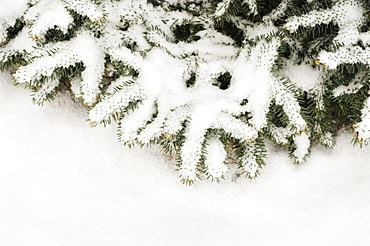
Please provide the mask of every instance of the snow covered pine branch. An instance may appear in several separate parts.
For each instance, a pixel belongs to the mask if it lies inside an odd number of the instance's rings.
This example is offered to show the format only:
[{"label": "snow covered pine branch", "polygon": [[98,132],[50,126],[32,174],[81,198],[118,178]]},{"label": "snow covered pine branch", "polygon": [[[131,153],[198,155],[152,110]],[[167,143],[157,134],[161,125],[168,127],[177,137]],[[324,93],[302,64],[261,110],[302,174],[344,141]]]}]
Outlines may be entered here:
[{"label": "snow covered pine branch", "polygon": [[368,52],[369,52],[368,17],[364,15],[369,9],[369,3],[360,0],[316,1],[212,0],[136,0],[111,1],[107,0],[15,0],[11,6],[4,0],[0,0],[0,69],[10,71],[16,84],[23,84],[34,92],[33,101],[39,104],[53,99],[58,92],[70,92],[74,99],[83,102],[89,111],[90,125],[117,121],[119,140],[128,145],[161,144],[166,154],[175,160],[183,183],[192,183],[198,178],[206,177],[219,182],[228,173],[254,178],[266,162],[265,142],[270,141],[278,146],[287,147],[295,163],[303,162],[310,152],[311,145],[317,142],[329,147],[333,147],[335,132],[352,124],[356,142],[366,143],[370,136]]}]

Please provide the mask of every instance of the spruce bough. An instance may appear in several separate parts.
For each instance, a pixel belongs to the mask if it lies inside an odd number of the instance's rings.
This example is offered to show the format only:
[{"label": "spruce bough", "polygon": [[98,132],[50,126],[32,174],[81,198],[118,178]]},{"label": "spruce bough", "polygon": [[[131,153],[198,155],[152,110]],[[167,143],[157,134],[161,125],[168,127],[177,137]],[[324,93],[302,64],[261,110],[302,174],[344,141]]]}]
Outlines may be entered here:
[{"label": "spruce bough", "polygon": [[119,140],[128,145],[141,145],[160,144],[167,155],[176,160],[181,180],[188,184],[202,177],[219,182],[230,169],[238,176],[255,177],[266,162],[265,142],[270,141],[279,146],[287,148],[295,163],[302,163],[310,153],[311,146],[316,143],[329,147],[334,146],[336,133],[343,128],[354,132],[354,143],[367,144],[370,136],[369,69],[370,47],[369,18],[370,4],[364,0],[274,0],[196,0],[192,1],[176,0],[17,0],[11,6],[0,0],[0,69],[11,73],[16,85],[24,85],[33,91],[33,101],[38,104],[51,100],[60,92],[69,91],[75,100],[81,101],[89,111],[89,121],[92,126],[117,122]]}]

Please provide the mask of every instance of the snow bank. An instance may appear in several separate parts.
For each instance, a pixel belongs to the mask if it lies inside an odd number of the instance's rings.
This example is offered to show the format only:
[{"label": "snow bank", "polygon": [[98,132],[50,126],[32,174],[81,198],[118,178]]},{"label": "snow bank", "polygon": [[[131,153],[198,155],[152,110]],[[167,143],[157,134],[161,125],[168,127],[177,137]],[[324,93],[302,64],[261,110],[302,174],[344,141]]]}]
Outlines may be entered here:
[{"label": "snow bank", "polygon": [[190,188],[180,184],[177,175],[169,163],[154,149],[126,148],[117,142],[114,127],[99,127],[91,129],[85,121],[87,114],[83,108],[73,102],[66,96],[59,97],[55,102],[39,107],[31,104],[28,91],[20,87],[12,87],[10,81],[0,76],[0,246],[33,246],[128,245],[132,246],[151,245],[333,245],[367,245],[370,239],[370,175],[370,148],[350,147],[351,136],[343,133],[339,136],[337,147],[330,151],[315,147],[312,155],[305,164],[294,166],[285,153],[270,147],[268,164],[257,179],[252,181],[242,179],[218,183],[198,182]]}]

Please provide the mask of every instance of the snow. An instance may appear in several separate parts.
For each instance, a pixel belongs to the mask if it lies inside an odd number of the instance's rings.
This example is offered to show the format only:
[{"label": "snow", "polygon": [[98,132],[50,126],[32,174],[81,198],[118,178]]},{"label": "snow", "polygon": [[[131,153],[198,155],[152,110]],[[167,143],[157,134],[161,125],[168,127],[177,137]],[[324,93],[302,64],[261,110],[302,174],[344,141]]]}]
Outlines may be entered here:
[{"label": "snow", "polygon": [[294,143],[296,147],[296,148],[293,153],[293,155],[297,158],[297,162],[303,162],[305,157],[309,152],[309,148],[311,144],[311,142],[308,135],[304,132],[302,132],[301,135],[297,135],[293,137]]},{"label": "snow", "polygon": [[215,13],[213,14],[218,17],[224,15],[229,6],[231,2],[231,0],[225,0],[218,3]]},{"label": "snow", "polygon": [[350,46],[355,43],[359,40],[359,28],[365,21],[363,14],[363,9],[361,1],[355,0],[337,0],[332,8],[318,11],[314,10],[305,15],[292,17],[286,24],[285,26],[288,30],[293,31],[297,30],[299,26],[313,27],[319,24],[328,24],[332,21],[338,24],[339,29],[338,34],[334,39],[335,42],[342,43],[346,46]]},{"label": "snow", "polygon": [[314,146],[311,156],[304,165],[293,165],[286,153],[270,146],[268,165],[261,170],[261,176],[251,181],[245,179],[227,180],[220,184],[200,181],[190,188],[182,185],[174,168],[156,149],[134,148],[129,149],[121,145],[116,139],[114,127],[89,127],[85,110],[67,96],[61,96],[51,103],[45,103],[42,108],[32,104],[29,92],[21,87],[14,87],[7,78],[0,76],[0,246],[43,245],[63,246],[100,245],[275,245],[367,245],[370,239],[370,165],[366,162],[370,157],[369,148],[352,147],[350,143],[352,136],[342,132],[338,138],[337,146],[331,151]]},{"label": "snow", "polygon": [[217,178],[221,178],[223,174],[227,172],[227,168],[224,164],[225,158],[226,160],[227,155],[226,151],[224,149],[223,145],[219,139],[215,137],[213,137],[208,141],[208,145],[206,149],[206,158],[205,163],[208,168],[208,173],[214,177]]},{"label": "snow", "polygon": [[[288,78],[296,85],[300,88],[306,91],[311,91],[316,89],[319,88],[323,80],[323,74],[320,70],[316,69],[315,69],[311,66],[307,64],[303,64],[297,65],[292,62],[288,62],[286,68],[285,66],[281,74]],[[305,75],[310,74],[310,77]]]},{"label": "snow", "polygon": [[[207,129],[223,129],[233,137],[243,141],[254,141],[257,137],[259,131],[268,124],[266,116],[271,99],[274,98],[277,104],[281,104],[295,127],[301,130],[307,126],[299,112],[300,108],[297,101],[279,80],[272,76],[270,70],[276,58],[280,40],[274,38],[267,42],[262,40],[248,52],[245,48],[236,61],[224,60],[217,56],[210,60],[204,59],[199,59],[195,71],[197,78],[195,85],[189,88],[185,87],[187,75],[190,75],[189,66],[190,60],[177,58],[160,48],[154,48],[146,53],[146,57],[142,59],[136,59],[140,72],[137,80],[132,84],[107,97],[96,105],[89,113],[89,119],[95,124],[108,119],[113,113],[123,111],[130,102],[141,101],[135,110],[122,120],[122,140],[131,144],[147,144],[162,134],[177,134],[174,129],[180,130],[184,119],[183,115],[178,115],[178,108],[184,113],[183,107],[187,108],[189,121],[186,127],[184,135],[186,139],[181,147],[181,163],[182,176],[187,179],[194,179],[201,155]],[[223,69],[231,71],[233,77],[228,90],[221,90],[212,84]],[[250,125],[234,117],[234,116],[246,111],[250,112],[254,116],[249,120]],[[166,122],[176,116],[181,116],[176,119],[170,127]],[[248,105],[240,105],[244,98],[248,98]],[[204,47],[196,42],[191,45],[195,48]],[[157,108],[147,103],[154,102]],[[163,132],[166,128],[173,132]],[[148,123],[151,118],[155,118],[152,122]],[[153,109],[158,109],[158,114],[153,116],[157,112]],[[228,65],[230,69],[225,69]]]},{"label": "snow", "polygon": [[348,86],[341,85],[339,86],[333,90],[333,96],[336,97],[346,94],[355,93],[364,86],[361,84],[356,84],[355,82],[351,82]]},{"label": "snow", "polygon": [[0,0],[0,41],[2,42],[5,40],[6,36],[6,28],[15,24],[17,18],[26,10],[27,6],[27,2],[24,0],[13,0],[11,5],[8,0]]},{"label": "snow", "polygon": [[96,22],[98,22],[103,18],[104,14],[102,10],[98,8],[98,6],[94,4],[87,0],[77,0],[79,1],[71,0],[62,0],[63,3],[67,8],[72,9],[81,14],[89,17],[91,21]]},{"label": "snow", "polygon": [[45,34],[49,29],[58,28],[66,34],[69,26],[73,21],[72,17],[64,7],[61,1],[57,0],[44,0],[38,4],[28,10],[24,17],[26,22],[30,25],[31,24],[30,32],[34,37],[43,38]]},{"label": "snow", "polygon": [[364,103],[364,106],[362,110],[361,111],[362,117],[362,121],[353,125],[353,128],[356,129],[356,133],[360,143],[368,143],[368,139],[370,136],[369,130],[370,112],[370,101],[368,100],[367,99]]}]

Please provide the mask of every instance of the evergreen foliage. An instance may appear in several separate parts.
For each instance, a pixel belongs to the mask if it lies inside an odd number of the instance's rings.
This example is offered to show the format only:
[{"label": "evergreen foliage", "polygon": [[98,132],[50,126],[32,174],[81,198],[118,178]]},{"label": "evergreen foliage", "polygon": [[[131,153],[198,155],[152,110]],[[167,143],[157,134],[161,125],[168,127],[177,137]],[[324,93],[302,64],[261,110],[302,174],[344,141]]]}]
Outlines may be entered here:
[{"label": "evergreen foliage", "polygon": [[271,141],[278,146],[286,147],[295,163],[302,163],[309,154],[312,144],[319,143],[328,147],[334,146],[336,133],[343,128],[353,131],[355,143],[366,144],[370,138],[369,66],[370,62],[369,3],[363,0],[122,0],[15,0],[11,7],[4,1],[0,1],[0,71],[10,71],[17,85],[24,85],[33,91],[33,101],[39,104],[52,99],[62,91],[70,91],[75,99],[84,103],[89,111],[90,125],[117,123],[119,140],[130,146],[160,144],[167,155],[176,160],[181,180],[188,184],[204,177],[217,182],[233,169],[236,176],[256,177],[263,166],[266,158],[265,141]]}]

